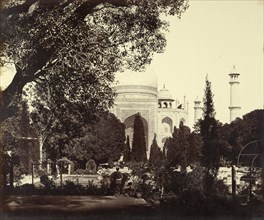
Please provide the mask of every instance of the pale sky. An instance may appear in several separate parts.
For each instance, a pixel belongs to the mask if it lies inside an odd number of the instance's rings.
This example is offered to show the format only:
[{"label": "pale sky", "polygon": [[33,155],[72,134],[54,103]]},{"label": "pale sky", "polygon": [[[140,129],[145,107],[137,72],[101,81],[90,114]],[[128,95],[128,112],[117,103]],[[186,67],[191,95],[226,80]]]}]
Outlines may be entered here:
[{"label": "pale sky", "polygon": [[[159,89],[164,83],[167,89],[172,93],[173,97],[183,101],[184,94],[189,102],[189,125],[192,127],[194,117],[193,106],[193,102],[197,96],[202,100],[204,93],[206,73],[212,83],[212,90],[214,94],[214,100],[216,112],[216,118],[224,123],[229,121],[229,74],[234,64],[240,75],[240,97],[241,111],[242,115],[256,109],[263,109],[263,76],[264,72],[263,68],[264,36],[263,38],[264,5],[263,0],[215,0],[211,1],[207,0],[191,0],[189,7],[180,20],[175,17],[168,18],[171,24],[170,31],[167,35],[168,43],[164,53],[155,55],[152,64],[150,65],[151,71],[155,72],[159,80]],[[1,72],[1,86],[6,85],[9,79],[4,72]]]},{"label": "pale sky", "polygon": [[164,83],[175,98],[183,101],[184,94],[189,102],[189,125],[192,126],[194,120],[193,103],[197,95],[202,100],[204,95],[205,81],[206,73],[212,84],[212,90],[214,94],[214,100],[216,112],[216,118],[224,123],[229,122],[229,74],[235,64],[237,70],[240,74],[240,102],[242,115],[256,109],[263,109],[263,64],[264,39],[263,37],[264,5],[262,0],[236,0],[232,1],[222,0],[191,0],[189,9],[182,16],[180,20],[174,17],[168,18],[171,24],[170,31],[167,35],[168,43],[164,54],[156,54],[150,68],[155,72],[158,77],[160,89]]}]

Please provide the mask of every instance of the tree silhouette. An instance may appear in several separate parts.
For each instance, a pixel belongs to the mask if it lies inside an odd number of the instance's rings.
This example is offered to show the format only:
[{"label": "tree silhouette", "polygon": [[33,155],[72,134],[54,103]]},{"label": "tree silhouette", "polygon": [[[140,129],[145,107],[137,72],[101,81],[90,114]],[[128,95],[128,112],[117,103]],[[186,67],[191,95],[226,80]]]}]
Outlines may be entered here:
[{"label": "tree silhouette", "polygon": [[53,78],[55,92],[62,90],[71,99],[86,98],[90,105],[109,107],[113,100],[113,95],[111,87],[114,72],[125,68],[142,69],[144,65],[150,62],[153,53],[162,52],[167,43],[161,30],[166,28],[167,23],[161,20],[161,14],[180,15],[187,7],[187,1],[181,0],[174,0],[170,1],[164,0],[158,1],[138,0],[134,1],[126,0],[122,1],[110,0],[74,0],[70,1],[60,0],[53,1],[47,0],[27,0],[23,1],[3,0],[0,5],[1,23],[0,46],[0,64],[13,63],[17,72],[11,84],[3,92],[0,113],[0,122],[13,114],[16,109],[15,103],[21,96],[24,86],[31,82],[49,81]]},{"label": "tree silhouette", "polygon": [[155,133],[153,140],[150,150],[150,153],[149,162],[153,164],[157,163],[161,161],[163,157],[163,154],[157,143],[156,139],[156,135]]},{"label": "tree silhouette", "polygon": [[146,148],[145,134],[144,129],[143,122],[139,113],[135,115],[134,126],[133,140],[132,145],[131,160],[137,162],[145,162],[147,161]]},{"label": "tree silhouette", "polygon": [[190,133],[188,140],[189,146],[187,158],[188,163],[191,164],[200,163],[201,159],[202,142],[202,137],[194,131]]},{"label": "tree silhouette", "polygon": [[178,156],[179,151],[178,146],[179,148],[178,137],[178,130],[175,125],[173,130],[172,137],[167,138],[165,144],[164,143],[164,147],[166,150],[166,159],[169,166],[173,166],[178,164],[177,158]]},{"label": "tree silhouette", "polygon": [[192,155],[197,153],[196,152],[194,153],[192,148],[196,146],[191,145],[193,144],[193,135],[190,131],[190,128],[184,125],[183,122],[180,122],[179,128],[174,127],[174,131],[173,132],[172,137],[168,138],[165,143],[165,146],[167,150],[167,162],[169,166],[171,166],[180,165],[183,172],[184,171],[185,172],[187,166],[194,162],[196,162],[195,159],[198,159]]},{"label": "tree silhouette", "polygon": [[233,163],[231,164],[236,164],[238,155],[243,146],[252,141],[259,140],[264,140],[263,135],[264,127],[263,123],[264,115],[264,110],[255,110],[251,112],[246,114],[242,118],[238,118],[228,124],[224,124],[220,129],[221,140],[222,142],[221,154],[227,161]]},{"label": "tree silhouette", "polygon": [[215,176],[219,167],[220,157],[219,151],[220,147],[218,132],[218,127],[219,123],[218,122],[215,118],[215,112],[213,100],[213,96],[211,88],[211,81],[210,83],[207,77],[206,78],[206,83],[204,99],[203,100],[204,104],[203,111],[203,118],[200,122],[200,133],[202,137],[203,141],[202,156],[202,165],[213,172]]},{"label": "tree silhouette", "polygon": [[208,197],[212,191],[212,187],[220,165],[220,149],[221,145],[218,133],[219,133],[219,122],[215,118],[215,112],[213,100],[213,96],[211,88],[211,83],[206,76],[206,82],[205,93],[203,101],[204,103],[203,114],[203,118],[199,122],[199,127],[201,136],[203,141],[202,152],[202,164],[205,169],[205,173],[204,184],[206,195]]},{"label": "tree silhouette", "polygon": [[111,113],[107,112],[101,112],[96,118],[94,123],[90,124],[86,124],[81,121],[73,121],[69,124],[65,122],[64,126],[68,126],[75,127],[80,125],[80,134],[71,134],[71,128],[66,137],[66,143],[63,150],[64,154],[73,161],[77,161],[81,164],[85,164],[89,159],[93,159],[97,164],[104,163],[111,161],[115,161],[119,159],[121,155],[124,150],[125,142],[125,129],[124,125],[116,116]]},{"label": "tree silhouette", "polygon": [[124,154],[123,161],[125,162],[129,162],[130,160],[130,150],[131,152],[130,146],[130,142],[129,135],[127,135],[126,144],[124,150]]}]

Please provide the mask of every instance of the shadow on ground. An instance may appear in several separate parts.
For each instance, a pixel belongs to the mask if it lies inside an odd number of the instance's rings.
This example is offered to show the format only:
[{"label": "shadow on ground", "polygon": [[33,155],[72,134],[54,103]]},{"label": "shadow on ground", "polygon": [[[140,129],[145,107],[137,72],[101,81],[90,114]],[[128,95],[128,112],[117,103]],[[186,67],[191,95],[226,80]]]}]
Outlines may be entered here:
[{"label": "shadow on ground", "polygon": [[140,199],[122,196],[71,196],[34,195],[30,196],[7,196],[3,197],[1,208],[0,219],[6,220],[13,219],[24,220],[43,219],[87,219],[87,217],[94,219],[126,219],[133,215],[133,216],[138,217],[151,213],[149,207],[144,199]]}]

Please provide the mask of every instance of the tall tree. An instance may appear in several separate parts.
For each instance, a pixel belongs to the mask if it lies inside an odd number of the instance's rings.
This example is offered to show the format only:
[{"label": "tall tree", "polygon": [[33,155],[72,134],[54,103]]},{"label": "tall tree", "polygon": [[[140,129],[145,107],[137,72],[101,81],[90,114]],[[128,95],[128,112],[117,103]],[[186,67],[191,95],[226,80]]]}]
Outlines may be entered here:
[{"label": "tall tree", "polygon": [[186,125],[185,127],[183,123],[181,120],[179,127],[179,145],[180,155],[179,153],[180,159],[180,163],[182,170],[182,171],[186,171],[188,155],[188,151],[190,148],[190,146],[188,140],[190,134],[190,130]]},{"label": "tall tree", "polygon": [[156,133],[154,136],[150,150],[150,153],[149,162],[153,164],[157,163],[161,161],[163,157],[163,154],[157,143],[156,137]]},{"label": "tall tree", "polygon": [[174,15],[180,16],[188,6],[187,1],[183,0],[160,1],[146,0],[126,0],[122,1],[110,0],[59,0],[55,1],[45,0],[27,0],[23,1],[3,0],[0,7],[1,21],[0,50],[1,64],[13,63],[17,72],[12,82],[2,94],[1,113],[1,121],[13,114],[15,110],[15,100],[20,98],[25,85],[33,81],[38,82],[49,79],[49,75],[57,79],[57,93],[61,88],[68,87],[67,98],[86,97],[91,105],[101,105],[105,107],[112,103],[111,81],[113,80],[113,73],[124,68],[141,69],[145,64],[149,63],[154,52],[162,52],[166,43],[164,35],[161,30],[167,28],[167,23],[161,20],[161,14]]},{"label": "tall tree", "polygon": [[205,94],[203,100],[204,104],[203,111],[203,118],[199,122],[199,128],[203,143],[202,150],[202,164],[205,169],[204,186],[207,198],[209,197],[212,191],[212,187],[220,165],[220,151],[221,145],[219,135],[219,122],[215,118],[215,112],[213,100],[213,94],[211,88],[211,81],[210,83],[207,76],[206,78]]},{"label": "tall tree", "polygon": [[206,78],[206,82],[204,99],[203,100],[204,104],[203,111],[203,118],[200,122],[200,133],[202,137],[203,141],[202,156],[202,164],[215,175],[216,175],[219,167],[220,159],[220,155],[219,151],[220,149],[220,145],[218,133],[219,123],[215,118],[215,112],[213,100],[213,94],[211,88],[211,81],[210,83],[207,77]]},{"label": "tall tree", "polygon": [[178,132],[179,132],[175,125],[173,130],[172,137],[167,138],[165,143],[164,147],[166,150],[166,156],[167,162],[169,166],[174,166],[179,164],[178,161],[179,147]]},{"label": "tall tree", "polygon": [[130,146],[130,140],[129,135],[127,135],[126,144],[124,150],[124,154],[123,161],[125,162],[129,162],[130,160],[130,156],[131,152],[129,151],[131,151]]},{"label": "tall tree", "polygon": [[39,148],[40,152],[39,157],[40,162],[41,162],[46,159],[44,158],[43,158],[45,150],[44,147],[46,141],[48,137],[51,133],[52,129],[58,122],[58,118],[55,113],[64,114],[57,108],[56,107],[54,97],[51,93],[51,88],[47,86],[45,89],[40,88],[41,84],[39,84],[36,86],[31,85],[28,89],[26,93],[25,93],[29,103],[30,103],[31,107],[30,117],[33,123],[32,124],[36,132],[36,134],[39,144]]},{"label": "tall tree", "polygon": [[131,160],[137,162],[146,162],[147,160],[146,148],[145,133],[144,129],[143,122],[139,113],[135,115],[134,124],[134,129],[132,145]]}]

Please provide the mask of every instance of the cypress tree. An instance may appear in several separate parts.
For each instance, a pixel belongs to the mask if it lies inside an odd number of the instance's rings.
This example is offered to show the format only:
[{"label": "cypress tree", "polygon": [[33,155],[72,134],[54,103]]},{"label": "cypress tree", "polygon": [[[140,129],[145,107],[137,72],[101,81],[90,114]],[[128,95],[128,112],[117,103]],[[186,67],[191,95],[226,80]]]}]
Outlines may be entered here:
[{"label": "cypress tree", "polygon": [[151,147],[150,152],[149,162],[153,164],[160,161],[162,158],[162,154],[161,150],[158,145],[156,139],[156,135],[155,133]]},{"label": "cypress tree", "polygon": [[125,144],[124,152],[124,156],[123,161],[125,162],[129,162],[130,160],[130,142],[129,135],[127,135],[126,146]]},{"label": "cypress tree", "polygon": [[190,133],[190,129],[186,126],[184,126],[182,121],[181,120],[179,127],[178,139],[179,147],[179,163],[181,166],[182,171],[186,172],[187,162],[187,152],[190,148],[190,146],[188,140]]},{"label": "cypress tree", "polygon": [[213,100],[213,96],[211,88],[211,81],[210,83],[207,77],[206,78],[206,82],[205,95],[203,100],[204,104],[203,113],[203,118],[200,122],[200,132],[203,140],[202,155],[202,165],[209,170],[210,170],[216,175],[219,165],[220,160],[219,147],[218,127],[218,123],[215,118],[215,112]]},{"label": "cypress tree", "polygon": [[177,129],[174,125],[174,130],[172,134],[172,137],[170,137],[166,140],[164,148],[168,149],[167,150],[166,158],[167,160],[168,165],[171,166],[179,165],[178,157],[179,155],[179,137],[178,139],[179,133],[179,129]]},{"label": "cypress tree", "polygon": [[132,161],[137,162],[145,162],[147,161],[146,148],[145,134],[142,120],[140,114],[136,114],[134,122],[134,129],[132,146],[131,159]]},{"label": "cypress tree", "polygon": [[220,162],[220,155],[219,151],[220,147],[220,143],[218,135],[218,123],[215,118],[215,112],[213,100],[213,96],[211,88],[211,81],[210,83],[207,77],[206,78],[205,96],[203,100],[204,104],[203,113],[203,119],[199,121],[200,133],[203,141],[202,152],[202,164],[205,169],[204,185],[207,198],[210,194],[214,180],[217,174]]}]

